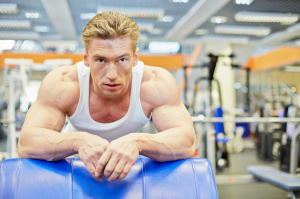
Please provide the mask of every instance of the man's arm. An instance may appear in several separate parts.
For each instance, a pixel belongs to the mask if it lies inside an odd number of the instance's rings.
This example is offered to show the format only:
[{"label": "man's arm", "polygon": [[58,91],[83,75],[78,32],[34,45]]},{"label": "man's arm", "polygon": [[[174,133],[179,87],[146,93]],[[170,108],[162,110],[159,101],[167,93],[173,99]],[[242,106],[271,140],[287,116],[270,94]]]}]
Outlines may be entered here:
[{"label": "man's arm", "polygon": [[148,96],[143,96],[144,99],[148,99],[152,107],[154,107],[152,113],[153,122],[159,133],[155,134],[141,133],[132,133],[112,141],[107,149],[100,159],[96,169],[96,176],[102,174],[110,180],[119,179],[123,179],[128,173],[131,167],[135,162],[139,154],[143,155],[158,161],[168,161],[193,157],[195,150],[195,134],[191,117],[180,99],[180,93],[176,82],[169,72],[162,69],[155,75],[156,79],[149,86],[150,92],[149,91],[141,93]]},{"label": "man's arm", "polygon": [[[64,126],[66,114],[64,107],[69,102],[63,102],[60,100],[64,99],[64,95],[63,90],[67,89],[65,82],[59,80],[58,76],[62,75],[57,71],[52,72],[44,78],[44,79],[39,90],[39,94],[37,99],[29,109],[26,115],[23,127],[22,127],[18,145],[19,157],[49,160],[58,160],[75,153],[74,146],[74,140],[76,140],[76,136],[72,135],[65,135],[59,134],[60,131]],[[60,149],[58,142],[62,144],[63,148]]]},{"label": "man's arm", "polygon": [[186,108],[181,101],[179,88],[173,76],[167,71],[163,69],[160,69],[154,82],[154,87],[156,91],[151,99],[155,105],[152,114],[153,123],[158,133],[156,134],[141,134],[138,141],[139,145],[140,154],[151,158],[157,161],[168,161],[193,157],[195,150],[195,134],[192,119]]},{"label": "man's arm", "polygon": [[172,105],[164,105],[159,107],[154,110],[152,116],[154,125],[159,133],[155,134],[141,134],[138,141],[139,145],[140,154],[160,162],[167,161],[189,158],[193,157],[195,150],[195,134],[191,118],[184,105],[181,102],[178,106]]},{"label": "man's arm", "polygon": [[37,99],[33,104],[27,113],[21,132],[18,145],[18,149],[19,157],[38,159],[53,161],[59,160],[73,154],[78,153],[83,162],[85,163],[91,173],[94,174],[96,164],[108,145],[108,141],[97,136],[82,132],[60,133],[65,123],[65,119],[68,108],[74,104],[72,100],[78,100],[76,90],[74,90],[74,82],[66,75],[68,70],[67,68],[63,68],[54,71],[45,77],[39,90],[39,95]]}]

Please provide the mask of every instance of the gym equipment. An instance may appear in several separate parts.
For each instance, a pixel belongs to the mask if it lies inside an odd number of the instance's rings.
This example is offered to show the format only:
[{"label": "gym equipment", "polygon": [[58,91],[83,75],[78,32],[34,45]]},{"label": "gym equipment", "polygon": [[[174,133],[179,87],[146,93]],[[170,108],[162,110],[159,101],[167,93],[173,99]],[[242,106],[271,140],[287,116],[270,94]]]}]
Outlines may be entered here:
[{"label": "gym equipment", "polygon": [[[195,66],[192,68],[201,68],[205,67],[208,68],[208,75],[206,76],[197,78],[194,83],[194,88],[196,89],[198,84],[203,81],[207,82],[206,90],[208,94],[207,95],[205,101],[205,111],[204,115],[207,117],[215,116],[213,117],[223,117],[222,103],[222,99],[220,83],[218,79],[214,78],[214,74],[219,57],[222,57],[222,55],[217,55],[209,54],[208,56],[210,60],[209,63],[205,64],[201,66]],[[214,171],[216,167],[219,171],[220,170],[229,165],[229,161],[226,143],[229,140],[225,138],[225,133],[223,123],[215,123],[214,128],[215,132],[209,133],[209,129],[212,129],[212,125],[208,123],[206,125],[206,130],[208,134],[215,134],[215,142],[218,142],[214,145],[215,149],[211,150],[214,147],[209,147],[210,143],[211,136],[205,134],[205,145],[207,145],[210,149],[205,152],[206,156],[204,157],[210,158],[211,162],[215,162]],[[218,91],[219,107],[215,108],[216,104],[213,104],[212,95],[212,89],[213,83],[216,83]],[[185,102],[187,102],[187,87],[188,89],[187,83],[188,81],[186,71],[188,67],[184,67],[184,78],[186,83],[184,93]],[[193,102],[192,106],[193,114],[199,114],[194,110],[194,106],[196,95],[196,91],[194,91]],[[233,58],[235,55],[224,56]],[[187,109],[191,109],[187,104]]]},{"label": "gym equipment", "polygon": [[251,174],[256,178],[263,181],[267,182],[278,187],[287,191],[291,192],[292,198],[295,199],[300,198],[300,178],[299,178],[295,176],[278,170],[269,166],[255,165],[249,165],[247,169],[249,174]]},{"label": "gym equipment", "polygon": [[[231,118],[219,118],[213,117],[215,118],[209,117],[204,117],[203,115],[200,115],[196,116],[192,116],[192,119],[194,123],[204,123],[225,122],[231,122],[238,123],[236,122],[249,123],[272,123],[276,122],[276,123],[280,122],[282,123],[293,122],[300,123],[300,118],[289,118],[283,117],[285,118],[271,117],[264,117],[260,118],[254,117]],[[299,146],[300,128],[299,124],[296,130],[293,134],[291,138],[291,144],[290,165],[290,172],[291,174],[295,174],[297,169],[298,158],[299,150],[298,152]],[[213,157],[213,159],[208,158],[212,163],[215,159]]]},{"label": "gym equipment", "polygon": [[173,199],[192,198],[190,199],[201,198],[218,199],[218,195],[213,172],[210,162],[205,159],[190,159],[167,162],[157,162],[145,157],[140,156],[125,179],[108,182],[106,178],[101,182],[94,179],[80,159],[67,158],[57,162],[50,162],[41,160],[25,159],[8,159],[3,161],[0,168],[0,198],[29,198],[33,199],[38,198],[45,198],[49,199],[54,198],[127,198],[131,199],[138,198],[160,198]]},{"label": "gym equipment", "polygon": [[[7,116],[9,121],[8,125],[7,142],[7,152],[9,157],[12,158],[17,157],[17,138],[19,137],[19,133],[16,128],[17,128],[16,123],[16,106],[18,106],[21,94],[25,92],[26,87],[30,78],[31,72],[31,67],[33,64],[33,60],[29,59],[5,59],[4,61],[5,65],[3,77],[4,82],[8,84],[9,91],[8,95],[9,99],[7,111]],[[14,68],[10,68],[10,66],[14,66]]]}]

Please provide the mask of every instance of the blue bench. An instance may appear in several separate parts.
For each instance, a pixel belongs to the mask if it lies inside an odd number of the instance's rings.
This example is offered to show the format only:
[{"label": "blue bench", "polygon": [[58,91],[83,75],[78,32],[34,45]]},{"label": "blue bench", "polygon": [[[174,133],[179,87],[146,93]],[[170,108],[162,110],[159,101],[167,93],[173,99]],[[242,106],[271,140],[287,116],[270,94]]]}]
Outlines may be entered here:
[{"label": "blue bench", "polygon": [[300,178],[297,177],[288,173],[283,172],[269,166],[256,165],[252,165],[247,168],[249,174],[251,174],[257,179],[267,182],[280,188],[284,190],[288,191],[292,193],[293,198],[300,198],[299,192],[300,190]]},{"label": "blue bench", "polygon": [[205,159],[190,159],[159,163],[144,157],[140,157],[133,166],[129,174],[125,179],[108,182],[106,178],[101,182],[96,180],[91,176],[86,167],[80,159],[67,158],[57,162],[51,162],[39,160],[27,159],[12,159],[4,160],[0,166],[0,198],[12,198],[19,199],[28,198],[32,199],[43,198],[51,199],[92,198],[104,198],[153,199],[151,198],[180,199],[218,199],[218,195],[213,172],[210,162]]}]

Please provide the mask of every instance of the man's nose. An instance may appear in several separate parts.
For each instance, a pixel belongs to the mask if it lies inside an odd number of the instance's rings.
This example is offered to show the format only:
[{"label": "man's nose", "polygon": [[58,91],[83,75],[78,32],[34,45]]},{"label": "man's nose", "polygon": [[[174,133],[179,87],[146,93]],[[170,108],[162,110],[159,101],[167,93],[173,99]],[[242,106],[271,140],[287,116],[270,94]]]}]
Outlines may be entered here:
[{"label": "man's nose", "polygon": [[111,63],[112,64],[109,64],[106,75],[107,78],[111,80],[115,80],[118,76],[117,66],[116,68],[115,64]]}]

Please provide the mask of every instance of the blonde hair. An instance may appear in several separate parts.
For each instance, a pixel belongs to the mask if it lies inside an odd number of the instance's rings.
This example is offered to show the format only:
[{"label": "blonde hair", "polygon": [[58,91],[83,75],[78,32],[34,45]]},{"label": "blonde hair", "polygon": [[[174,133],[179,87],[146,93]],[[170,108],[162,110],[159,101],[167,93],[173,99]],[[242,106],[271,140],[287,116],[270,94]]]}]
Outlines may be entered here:
[{"label": "blonde hair", "polygon": [[132,46],[134,51],[136,50],[139,38],[140,31],[138,25],[132,19],[121,13],[112,11],[104,12],[98,14],[90,20],[84,29],[82,33],[82,37],[83,43],[86,49],[88,48],[91,40],[95,38],[105,39],[112,39],[129,37],[132,41]]}]

